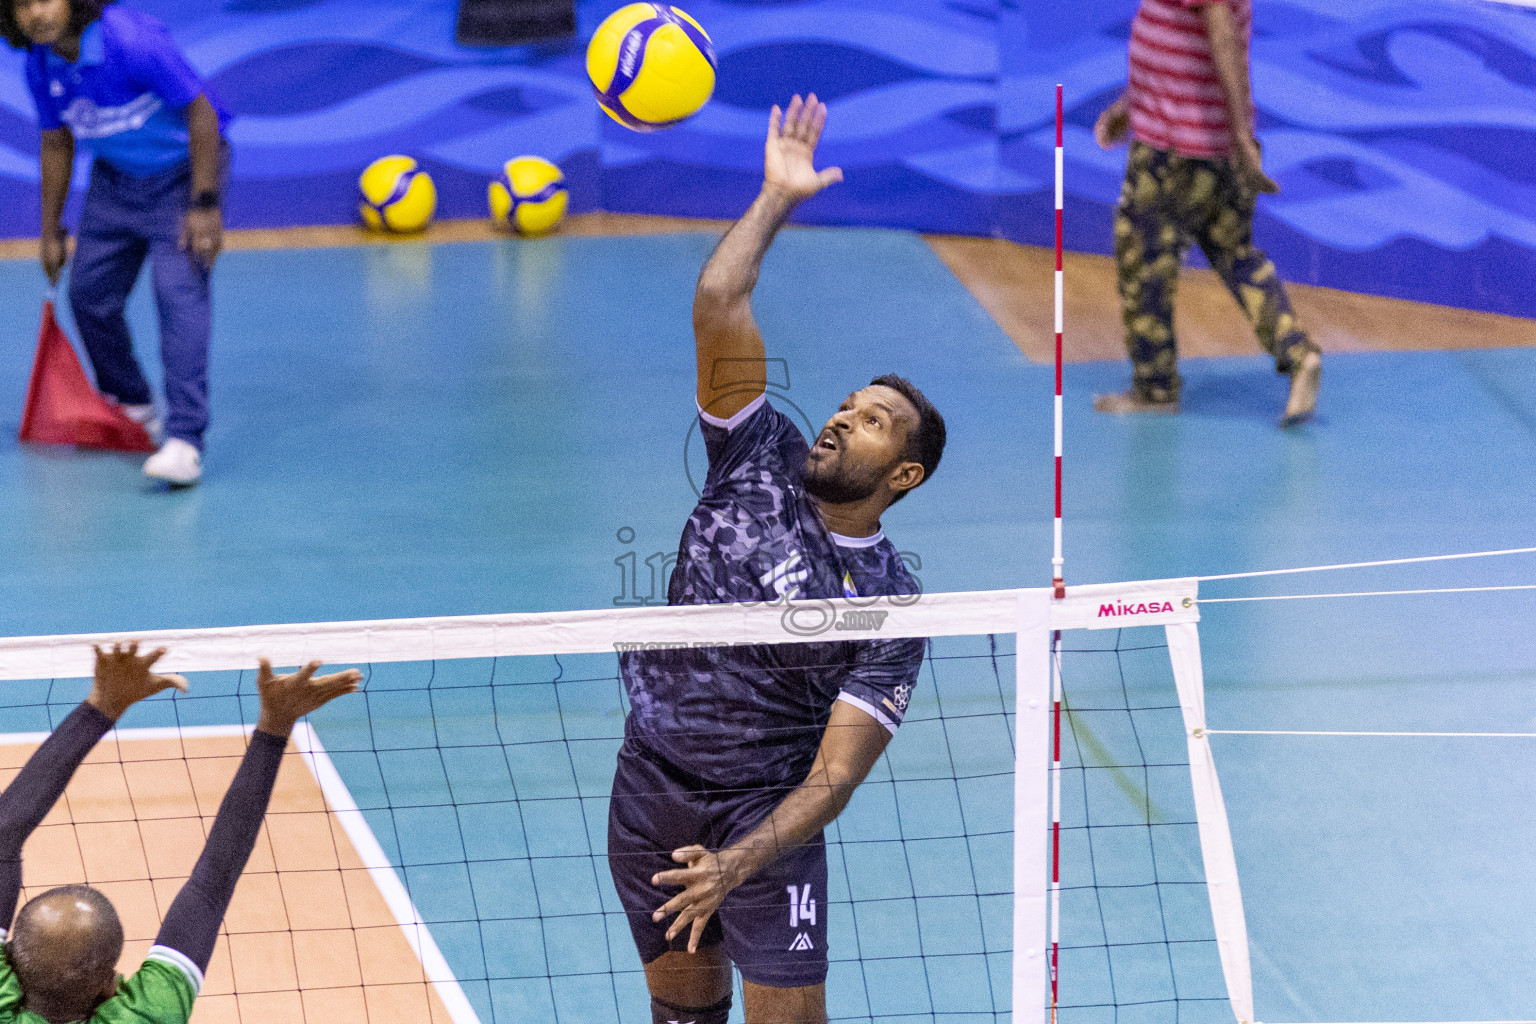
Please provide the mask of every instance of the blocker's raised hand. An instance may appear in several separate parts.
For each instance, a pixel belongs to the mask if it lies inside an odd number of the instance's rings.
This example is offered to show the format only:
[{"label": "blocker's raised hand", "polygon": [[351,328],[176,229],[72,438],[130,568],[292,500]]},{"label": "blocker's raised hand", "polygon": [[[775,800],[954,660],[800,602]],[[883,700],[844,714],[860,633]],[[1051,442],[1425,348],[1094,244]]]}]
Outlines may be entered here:
[{"label": "blocker's raised hand", "polygon": [[167,689],[174,688],[183,692],[187,691],[187,680],[179,675],[157,675],[150,669],[166,652],[165,648],[158,648],[146,655],[139,657],[137,641],[124,645],[115,643],[108,651],[96,645],[93,687],[87,701],[115,721],[134,703]]},{"label": "blocker's raised hand", "polygon": [[275,676],[269,661],[263,658],[259,663],[257,684],[261,700],[261,709],[257,729],[270,735],[288,736],[298,719],[316,710],[337,697],[357,691],[362,675],[357,669],[349,669],[339,673],[317,677],[315,673],[322,663],[316,659],[295,673]]},{"label": "blocker's raised hand", "polygon": [[840,168],[833,167],[817,172],[813,165],[814,152],[826,120],[827,107],[812,93],[803,101],[797,93],[783,113],[776,104],[772,107],[765,153],[765,185],[778,188],[797,201],[808,198],[828,186],[843,180]]}]

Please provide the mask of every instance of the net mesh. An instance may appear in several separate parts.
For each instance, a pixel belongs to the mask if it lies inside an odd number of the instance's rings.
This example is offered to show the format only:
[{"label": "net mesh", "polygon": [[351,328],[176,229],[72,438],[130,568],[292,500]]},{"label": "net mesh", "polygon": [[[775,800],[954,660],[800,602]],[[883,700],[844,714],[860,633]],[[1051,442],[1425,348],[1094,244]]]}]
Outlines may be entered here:
[{"label": "net mesh", "polygon": [[1202,864],[1183,724],[1164,633],[1160,628],[1063,632],[1060,658],[1063,705],[1061,784],[1061,919],[1058,1017],[1065,1024],[1197,1022],[1230,1022],[1232,1018],[1221,970]]},{"label": "net mesh", "polygon": [[[650,1021],[643,974],[606,865],[608,801],[627,708],[614,654],[367,663],[362,695],[335,702],[295,734],[266,827],[231,910],[195,1014],[198,1021],[249,1021],[257,1013],[332,1024],[391,1021]],[[1012,900],[1014,636],[981,636],[933,639],[902,730],[829,832],[830,1018],[854,1021],[992,1021],[1008,1019]],[[129,711],[116,735],[100,746],[29,847],[24,862],[28,891],[80,880],[102,887],[121,906],[130,941],[121,967],[134,970],[195,858],[259,709],[253,672],[190,672],[191,693],[157,697]],[[7,782],[38,742],[88,691],[84,680],[37,680],[0,684],[7,732],[0,740]]]}]

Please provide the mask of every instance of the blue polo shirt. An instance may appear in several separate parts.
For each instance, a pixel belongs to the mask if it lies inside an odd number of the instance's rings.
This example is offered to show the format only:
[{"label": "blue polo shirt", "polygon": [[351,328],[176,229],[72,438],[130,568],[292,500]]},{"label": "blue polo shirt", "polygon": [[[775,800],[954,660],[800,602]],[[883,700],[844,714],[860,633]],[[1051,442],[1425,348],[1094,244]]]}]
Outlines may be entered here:
[{"label": "blue polo shirt", "polygon": [[68,127],[77,142],[90,148],[98,159],[127,174],[142,176],[167,170],[189,159],[185,108],[200,94],[206,94],[218,115],[221,133],[228,122],[228,113],[175,46],[159,20],[131,9],[111,5],[82,32],[78,62],[65,61],[46,46],[30,46],[25,70],[43,131]]}]

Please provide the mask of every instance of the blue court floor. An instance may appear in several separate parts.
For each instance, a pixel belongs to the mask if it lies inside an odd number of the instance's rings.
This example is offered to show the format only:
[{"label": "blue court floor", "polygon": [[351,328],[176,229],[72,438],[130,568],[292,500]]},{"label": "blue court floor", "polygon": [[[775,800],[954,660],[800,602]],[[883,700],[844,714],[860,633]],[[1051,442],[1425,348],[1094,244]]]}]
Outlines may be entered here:
[{"label": "blue court floor", "polygon": [[[714,237],[686,235],[227,253],[216,274],[213,415],[202,485],[176,494],[148,487],[132,457],[23,448],[15,441],[44,283],[34,262],[0,265],[0,593],[0,635],[605,607],[651,597],[646,558],[674,549],[703,464],[692,412],[691,286]],[[1536,544],[1536,351],[1329,355],[1317,421],[1286,434],[1273,427],[1286,387],[1261,357],[1186,362],[1185,412],[1177,418],[1111,419],[1090,412],[1091,394],[1125,386],[1124,364],[1067,367],[1066,546],[1068,583],[1201,574]],[[1222,737],[1215,741],[1245,895],[1260,1021],[1484,1020],[1536,1016],[1535,740]],[[772,397],[814,430],[847,394],[881,372],[900,372],[921,386],[949,420],[950,447],[933,481],[890,513],[884,526],[930,592],[1041,585],[1049,578],[1051,369],[1028,362],[919,238],[895,231],[809,230],[785,233],[767,261],[756,306],[771,357],[782,359]],[[1536,731],[1536,598],[1520,593],[1206,605],[1201,626],[1211,726],[1254,729]],[[1202,597],[1533,582],[1536,558],[1207,584]],[[141,290],[130,309],[147,368],[155,372],[153,302]],[[435,883],[421,881],[411,891],[430,921]],[[1103,1020],[1174,1020],[1148,1011]]]}]

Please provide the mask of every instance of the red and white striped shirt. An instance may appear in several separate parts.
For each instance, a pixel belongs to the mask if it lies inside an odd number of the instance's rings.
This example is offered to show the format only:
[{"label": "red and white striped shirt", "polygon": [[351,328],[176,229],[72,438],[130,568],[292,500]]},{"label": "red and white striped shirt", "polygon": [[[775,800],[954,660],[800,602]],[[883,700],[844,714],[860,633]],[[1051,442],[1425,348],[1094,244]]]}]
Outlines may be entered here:
[{"label": "red and white striped shirt", "polygon": [[1252,0],[1142,0],[1133,22],[1129,54],[1129,98],[1131,131],[1136,139],[1157,149],[1175,151],[1186,156],[1215,159],[1227,156],[1230,150],[1230,130],[1225,100],[1198,7],[1207,2],[1225,2],[1232,12],[1234,29],[1246,51],[1251,40]]}]

